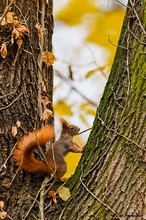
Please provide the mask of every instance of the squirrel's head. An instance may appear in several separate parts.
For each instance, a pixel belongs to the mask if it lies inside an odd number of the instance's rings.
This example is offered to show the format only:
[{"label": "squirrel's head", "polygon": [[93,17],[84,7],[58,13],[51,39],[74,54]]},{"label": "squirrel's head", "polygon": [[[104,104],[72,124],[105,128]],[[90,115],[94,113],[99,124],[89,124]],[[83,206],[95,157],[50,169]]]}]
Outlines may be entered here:
[{"label": "squirrel's head", "polygon": [[63,133],[67,133],[71,135],[72,136],[74,136],[78,134],[80,129],[80,128],[75,125],[70,124],[65,120],[61,118],[60,120],[62,124],[62,131]]}]

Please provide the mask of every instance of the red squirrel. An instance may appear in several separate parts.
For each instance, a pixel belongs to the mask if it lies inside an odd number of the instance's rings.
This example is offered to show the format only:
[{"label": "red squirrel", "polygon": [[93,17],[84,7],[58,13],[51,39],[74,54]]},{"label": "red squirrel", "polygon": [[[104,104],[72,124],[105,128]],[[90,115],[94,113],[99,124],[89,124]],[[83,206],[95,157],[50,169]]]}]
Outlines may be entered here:
[{"label": "red squirrel", "polygon": [[19,166],[24,170],[31,173],[42,172],[47,174],[48,175],[54,174],[54,178],[58,181],[63,181],[63,180],[62,176],[66,173],[67,167],[67,165],[64,159],[64,157],[69,153],[67,152],[81,153],[83,149],[73,140],[73,136],[77,135],[80,129],[76,126],[74,125],[70,125],[63,119],[61,120],[62,124],[62,129],[60,138],[55,142],[52,145],[49,149],[45,154],[46,160],[36,160],[33,153],[33,149],[37,147],[38,145],[42,147],[44,145],[50,140],[54,137],[54,129],[52,125],[47,125],[45,126],[41,129],[28,134],[28,136],[24,136],[17,144],[17,149],[14,150],[14,152],[13,156],[18,166]]}]

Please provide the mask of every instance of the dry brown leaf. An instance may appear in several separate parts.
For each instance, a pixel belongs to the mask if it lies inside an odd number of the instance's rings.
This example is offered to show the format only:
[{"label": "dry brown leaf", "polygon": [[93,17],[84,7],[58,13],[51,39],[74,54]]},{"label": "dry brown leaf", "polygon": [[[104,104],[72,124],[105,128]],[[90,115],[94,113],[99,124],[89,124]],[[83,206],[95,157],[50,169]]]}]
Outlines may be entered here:
[{"label": "dry brown leaf", "polygon": [[62,186],[60,187],[59,187],[57,191],[59,196],[63,201],[67,201],[70,197],[71,195],[70,194],[70,190],[66,187]]},{"label": "dry brown leaf", "polygon": [[7,212],[3,211],[4,212],[0,212],[0,219],[5,219],[7,216]]},{"label": "dry brown leaf", "polygon": [[49,197],[52,197],[54,203],[57,204],[56,194],[58,194],[54,191],[49,191]]},{"label": "dry brown leaf", "polygon": [[22,38],[22,34],[15,28],[14,29],[12,32],[12,37],[13,39],[17,39]]},{"label": "dry brown leaf", "polygon": [[47,109],[45,109],[43,113],[42,120],[44,121],[53,117],[53,114],[51,110]]},{"label": "dry brown leaf", "polygon": [[37,28],[38,32],[38,36],[41,38],[43,35],[43,33],[41,25],[37,23],[35,26]]},{"label": "dry brown leaf", "polygon": [[13,24],[15,28],[19,27],[20,25],[19,20],[18,22],[18,17],[16,15],[14,18]]},{"label": "dry brown leaf", "polygon": [[[7,24],[6,19],[5,17],[4,17],[1,23],[2,26],[5,26]],[[3,17],[0,17],[0,21],[1,19]]]},{"label": "dry brown leaf", "polygon": [[50,52],[49,51],[45,51],[47,52],[44,52],[43,56],[43,60],[47,66],[50,66],[54,63],[55,59],[54,55]]},{"label": "dry brown leaf", "polygon": [[26,26],[22,25],[20,25],[20,26],[16,28],[18,32],[19,31],[20,33],[29,32],[29,30]]},{"label": "dry brown leaf", "polygon": [[44,106],[45,106],[51,103],[50,98],[47,96],[42,96],[42,102]]},{"label": "dry brown leaf", "polygon": [[1,51],[0,52],[1,52],[1,56],[4,58],[6,58],[7,54],[7,47],[5,42],[4,42],[1,47]]},{"label": "dry brown leaf", "polygon": [[15,137],[17,134],[17,127],[16,126],[12,126],[12,131],[11,132],[13,137]]},{"label": "dry brown leaf", "polygon": [[22,42],[22,38],[19,38],[19,40],[18,38],[16,42],[19,48],[21,47],[23,40]]},{"label": "dry brown leaf", "polygon": [[13,12],[8,12],[5,17],[6,17],[6,19],[7,23],[8,23],[12,24],[14,20],[14,17],[15,13]]},{"label": "dry brown leaf", "polygon": [[[22,25],[17,26],[19,27],[13,29],[12,34],[12,39],[11,40],[13,45],[15,39],[16,41],[17,39],[16,44],[17,42],[19,49],[21,47],[23,40],[22,42],[22,37],[24,32],[29,32],[29,30],[26,26]],[[18,39],[20,40],[17,40]]]},{"label": "dry brown leaf", "polygon": [[18,121],[16,123],[17,128],[21,127],[21,123],[22,122]]},{"label": "dry brown leaf", "polygon": [[46,86],[43,80],[41,86],[42,87],[42,91],[45,92],[47,91]]},{"label": "dry brown leaf", "polygon": [[0,209],[2,210],[4,206],[4,202],[2,201],[0,201]]}]

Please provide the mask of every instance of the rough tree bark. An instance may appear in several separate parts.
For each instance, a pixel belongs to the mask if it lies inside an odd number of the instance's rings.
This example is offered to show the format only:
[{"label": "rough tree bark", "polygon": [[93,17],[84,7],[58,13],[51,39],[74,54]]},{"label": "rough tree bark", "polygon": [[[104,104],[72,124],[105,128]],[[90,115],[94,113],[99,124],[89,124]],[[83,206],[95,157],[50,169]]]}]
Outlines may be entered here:
[{"label": "rough tree bark", "polygon": [[[47,198],[46,202],[45,215],[44,219],[85,219],[114,220],[112,219],[133,220],[137,220],[146,219],[146,175],[145,171],[146,165],[146,122],[145,118],[146,114],[146,75],[145,64],[146,58],[145,54],[146,20],[145,0],[138,1],[130,0],[127,11],[112,70],[101,101],[94,123],[93,128],[79,165],[74,175],[69,180],[66,185],[71,190],[72,196],[66,203],[60,202],[56,205],[51,203]],[[1,92],[0,96],[2,105],[0,119],[1,149],[2,155],[1,160],[1,164],[6,164],[2,168],[0,191],[0,199],[5,202],[5,208],[8,214],[14,219],[39,219],[43,219],[44,216],[38,217],[38,212],[40,205],[37,201],[32,208],[30,214],[26,216],[35,198],[40,188],[42,179],[39,175],[31,175],[21,172],[15,177],[13,182],[9,188],[9,184],[13,179],[16,169],[12,158],[5,163],[10,154],[16,140],[12,137],[11,130],[12,125],[15,125],[17,120],[21,121],[22,127],[27,130],[31,130],[39,124],[39,120],[42,110],[40,110],[40,89],[38,80],[40,75],[38,64],[41,51],[37,32],[35,26],[37,20],[41,25],[42,17],[42,5],[44,1],[24,1],[20,0],[15,2],[15,9],[23,21],[26,20],[30,31],[30,38],[25,36],[24,44],[20,51],[16,45],[12,45],[9,50],[9,55],[4,59],[0,58],[1,66],[1,77],[0,82]],[[52,19],[51,14],[52,3],[50,0],[48,4],[45,4],[46,20],[45,24],[48,30],[48,37],[49,51],[51,48]],[[51,73],[43,72],[43,78],[51,77]],[[3,37],[8,36],[7,33],[2,33]],[[36,40],[31,36],[36,36]]]},{"label": "rough tree bark", "polygon": [[[29,28],[29,33],[23,34],[21,47],[19,48],[15,39],[13,44],[11,43],[13,26],[12,28],[11,21],[7,28],[3,23],[0,26],[0,49],[3,42],[6,42],[8,54],[5,59],[0,56],[0,136],[0,150],[1,154],[0,159],[0,177],[1,181],[0,188],[0,201],[4,201],[5,204],[4,209],[12,219],[25,219],[37,193],[43,179],[40,175],[30,175],[20,171],[18,175],[15,176],[17,170],[12,157],[10,158],[12,151],[17,140],[29,131],[40,127],[41,121],[40,119],[44,108],[41,102],[42,96],[48,96],[52,99],[52,86],[53,82],[52,75],[52,68],[45,65],[42,59],[44,51],[51,51],[52,47],[52,38],[53,26],[52,7],[53,3],[52,0],[47,1],[39,0],[12,0],[10,1],[3,1],[1,8],[1,16],[0,21],[5,22],[1,20],[2,17],[6,11],[15,12],[15,16],[17,16],[20,24]],[[21,128],[18,122],[18,134],[14,138],[12,135],[12,126],[16,126],[17,121],[21,122]],[[29,216],[29,219],[34,219],[33,215],[37,217],[38,212],[37,203]],[[48,103],[47,108],[51,107]]]},{"label": "rough tree bark", "polygon": [[72,193],[71,198],[59,209],[53,210],[50,214],[50,219],[67,219],[71,220],[80,219],[91,220],[95,219],[102,220],[111,220],[115,219],[130,220],[137,220],[146,219],[146,0],[137,1],[130,0],[128,6],[114,62],[99,108],[98,108],[92,131],[76,172],[67,184]]}]

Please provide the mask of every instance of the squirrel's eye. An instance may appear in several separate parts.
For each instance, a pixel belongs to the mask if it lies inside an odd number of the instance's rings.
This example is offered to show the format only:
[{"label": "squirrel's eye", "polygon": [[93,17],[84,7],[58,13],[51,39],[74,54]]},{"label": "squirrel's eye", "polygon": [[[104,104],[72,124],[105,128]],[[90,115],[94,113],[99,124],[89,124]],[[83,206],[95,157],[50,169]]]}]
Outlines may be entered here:
[{"label": "squirrel's eye", "polygon": [[73,130],[74,130],[74,127],[70,126],[70,129]]}]

